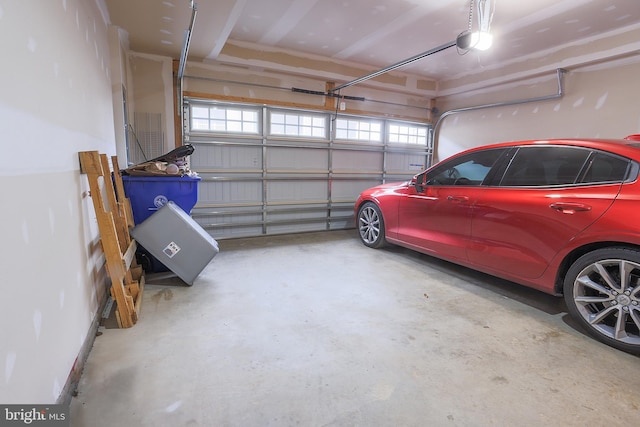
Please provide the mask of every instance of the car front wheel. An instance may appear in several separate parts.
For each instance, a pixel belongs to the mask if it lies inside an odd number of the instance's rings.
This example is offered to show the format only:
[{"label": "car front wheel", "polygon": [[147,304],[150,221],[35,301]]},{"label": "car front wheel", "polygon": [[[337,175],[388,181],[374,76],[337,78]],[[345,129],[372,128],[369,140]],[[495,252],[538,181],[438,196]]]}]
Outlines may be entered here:
[{"label": "car front wheel", "polygon": [[378,206],[371,202],[367,202],[362,205],[358,212],[357,219],[357,225],[360,238],[365,245],[372,248],[379,248],[385,245],[385,234],[383,217]]},{"label": "car front wheel", "polygon": [[633,354],[640,354],[640,251],[626,248],[605,248],[593,251],[582,256],[570,267],[564,282],[564,295],[569,311],[586,329],[593,337],[608,345]]}]

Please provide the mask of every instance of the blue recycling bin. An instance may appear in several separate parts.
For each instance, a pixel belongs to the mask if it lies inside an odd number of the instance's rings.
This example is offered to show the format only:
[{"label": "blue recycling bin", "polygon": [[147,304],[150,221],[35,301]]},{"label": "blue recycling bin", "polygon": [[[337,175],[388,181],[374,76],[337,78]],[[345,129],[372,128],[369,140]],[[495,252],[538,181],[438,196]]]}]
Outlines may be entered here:
[{"label": "blue recycling bin", "polygon": [[137,176],[123,175],[122,177],[125,194],[130,200],[135,224],[138,225],[170,201],[174,202],[185,212],[190,213],[197,202],[198,196],[198,183],[202,179],[198,176]]},{"label": "blue recycling bin", "polygon": [[[139,176],[123,175],[122,179],[126,197],[130,199],[135,225],[139,225],[170,201],[173,202],[189,215],[198,199],[198,184],[201,178],[197,176]],[[137,252],[138,260],[146,272],[163,272],[169,270],[166,266],[140,245]]]}]

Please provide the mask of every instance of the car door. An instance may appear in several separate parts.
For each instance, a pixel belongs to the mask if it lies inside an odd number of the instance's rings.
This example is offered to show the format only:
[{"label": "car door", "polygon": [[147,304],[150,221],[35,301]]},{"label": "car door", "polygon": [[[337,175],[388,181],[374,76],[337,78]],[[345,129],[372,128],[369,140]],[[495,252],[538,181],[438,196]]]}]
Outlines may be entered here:
[{"label": "car door", "polygon": [[468,260],[477,265],[525,278],[535,278],[541,276],[554,256],[578,233],[590,225],[608,209],[620,190],[629,162],[625,159],[583,148],[568,146],[522,146],[515,152],[503,177],[479,196],[473,213],[471,239],[467,248]]},{"label": "car door", "polygon": [[470,236],[472,212],[476,201],[484,189],[482,185],[492,167],[506,149],[493,149],[470,153],[444,162],[433,169],[418,176],[414,185],[409,188],[406,196],[400,200],[398,209],[398,239],[404,244],[419,251],[454,260],[467,258],[465,250]]}]

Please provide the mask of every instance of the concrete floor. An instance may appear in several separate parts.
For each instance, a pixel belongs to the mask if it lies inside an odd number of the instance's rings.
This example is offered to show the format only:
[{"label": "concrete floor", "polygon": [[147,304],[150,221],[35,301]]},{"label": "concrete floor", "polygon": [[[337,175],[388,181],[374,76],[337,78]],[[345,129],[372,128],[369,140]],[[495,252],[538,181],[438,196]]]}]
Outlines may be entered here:
[{"label": "concrete floor", "polygon": [[221,241],[221,252],[190,287],[178,285],[147,285],[140,322],[131,329],[102,329],[91,352],[71,408],[71,426],[368,426],[613,426],[636,425],[640,419],[640,358],[611,349],[585,336],[567,316],[562,300],[397,247],[380,250],[367,249],[358,241],[355,230]]}]

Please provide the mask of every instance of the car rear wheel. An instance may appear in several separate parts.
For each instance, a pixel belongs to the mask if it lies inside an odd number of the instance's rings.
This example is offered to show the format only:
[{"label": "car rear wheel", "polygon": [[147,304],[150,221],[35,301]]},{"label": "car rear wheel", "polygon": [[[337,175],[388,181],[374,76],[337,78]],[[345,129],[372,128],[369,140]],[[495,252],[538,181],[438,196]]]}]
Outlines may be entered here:
[{"label": "car rear wheel", "polygon": [[373,248],[379,248],[385,245],[385,234],[383,217],[378,206],[371,202],[367,202],[362,205],[358,212],[357,221],[359,235],[363,243],[367,246]]},{"label": "car rear wheel", "polygon": [[604,343],[621,350],[635,354],[640,354],[640,251],[626,248],[604,248],[583,255],[570,267],[564,282],[564,295],[569,311],[586,329],[594,337]]}]

